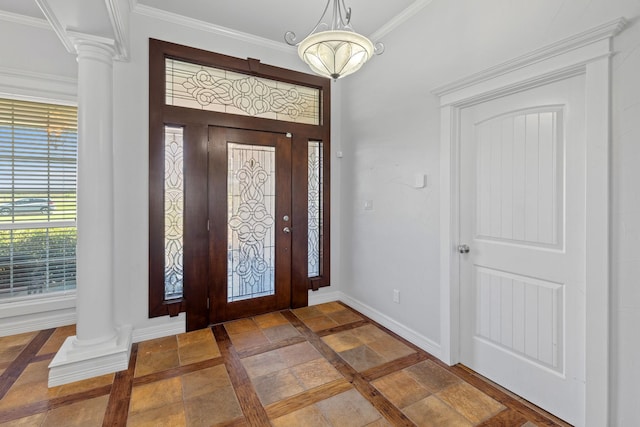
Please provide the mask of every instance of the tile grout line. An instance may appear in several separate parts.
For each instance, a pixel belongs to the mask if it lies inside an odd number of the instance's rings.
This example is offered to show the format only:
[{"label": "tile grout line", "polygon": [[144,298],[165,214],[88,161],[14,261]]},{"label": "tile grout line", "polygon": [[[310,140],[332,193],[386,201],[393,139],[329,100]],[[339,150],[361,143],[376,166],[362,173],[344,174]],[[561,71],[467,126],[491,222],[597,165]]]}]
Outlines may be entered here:
[{"label": "tile grout line", "polygon": [[163,380],[181,376],[187,374],[220,365],[224,363],[223,357],[216,357],[214,358],[182,366],[180,366],[163,371],[151,373],[138,377],[133,376],[133,386],[138,386],[152,383]]},{"label": "tile grout line", "polygon": [[134,379],[134,375],[138,352],[138,343],[132,345],[132,347],[127,370],[117,372],[113,382],[107,406],[103,420],[103,427],[126,426]]},{"label": "tile grout line", "polygon": [[6,369],[0,377],[0,399],[4,398],[6,394],[15,383],[20,376],[37,355],[38,352],[44,345],[51,336],[55,330],[55,328],[54,328],[41,331],[31,340],[14,360]]},{"label": "tile grout line", "polygon": [[217,343],[232,385],[235,391],[239,404],[247,422],[252,426],[270,426],[271,424],[266,411],[262,404],[238,355],[223,325],[219,324],[211,327],[212,331]]},{"label": "tile grout line", "polygon": [[271,420],[281,417],[339,394],[352,389],[352,384],[345,379],[341,378],[289,397],[280,401],[275,402],[269,405],[265,408]]},{"label": "tile grout line", "polygon": [[283,313],[285,317],[301,334],[337,371],[344,376],[346,380],[352,383],[355,375],[357,375],[357,371],[351,367],[348,363],[341,358],[336,352],[323,342],[320,336],[309,328],[291,312]]},{"label": "tile grout line", "polygon": [[326,329],[321,330],[313,332],[320,337],[324,337],[325,336],[330,335],[341,332],[349,331],[356,328],[372,323],[367,320],[363,320],[359,321],[353,322]]},{"label": "tile grout line", "polygon": [[361,372],[360,375],[367,381],[371,382],[390,374],[403,370],[409,367],[430,359],[422,352],[415,352],[403,357],[389,361],[381,365],[373,367]]},{"label": "tile grout line", "polygon": [[323,342],[319,335],[306,326],[292,311],[282,312],[285,317],[307,340],[328,361],[354,386],[355,390],[363,396],[385,418],[395,426],[416,426],[413,422],[376,389],[359,373],[349,365],[332,349],[327,344]]},{"label": "tile grout line", "polygon": [[284,340],[269,344],[251,348],[244,350],[240,351],[236,350],[238,357],[242,359],[245,358],[254,356],[271,351],[277,350],[283,348],[293,345],[302,343],[307,341],[301,336],[299,337],[294,337]]},{"label": "tile grout line", "polygon": [[56,397],[52,399],[39,401],[31,403],[2,412],[0,412],[0,423],[4,423],[44,412],[98,397],[109,395],[111,391],[111,385],[104,386],[66,396]]}]

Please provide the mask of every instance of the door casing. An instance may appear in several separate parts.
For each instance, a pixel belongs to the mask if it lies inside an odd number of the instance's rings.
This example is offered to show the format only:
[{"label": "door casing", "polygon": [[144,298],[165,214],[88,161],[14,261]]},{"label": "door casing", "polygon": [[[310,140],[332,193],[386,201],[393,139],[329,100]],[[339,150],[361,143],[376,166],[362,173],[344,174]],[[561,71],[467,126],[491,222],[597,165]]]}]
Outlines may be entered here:
[{"label": "door casing", "polygon": [[586,112],[586,227],[588,231],[586,245],[586,390],[586,425],[609,425],[609,280],[610,262],[609,216],[610,74],[611,39],[624,28],[626,20],[619,18],[484,71],[435,89],[434,94],[440,97],[441,115],[440,175],[441,181],[440,239],[441,341],[440,359],[451,365],[459,362],[460,324],[460,267],[458,251],[460,222],[459,184],[460,164],[460,115],[462,109],[480,102],[515,93],[581,74],[585,74]]}]

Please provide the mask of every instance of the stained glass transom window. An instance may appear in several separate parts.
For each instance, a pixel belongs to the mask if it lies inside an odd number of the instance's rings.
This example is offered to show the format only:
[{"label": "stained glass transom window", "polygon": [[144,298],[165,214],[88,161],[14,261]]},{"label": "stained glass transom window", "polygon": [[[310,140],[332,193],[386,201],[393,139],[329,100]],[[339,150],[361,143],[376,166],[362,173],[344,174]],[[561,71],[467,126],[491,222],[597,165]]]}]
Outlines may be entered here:
[{"label": "stained glass transom window", "polygon": [[166,74],[166,104],[176,106],[234,114],[316,125],[320,125],[320,97],[321,93],[319,89],[251,76],[235,72],[185,62],[167,58],[165,62]]},{"label": "stained glass transom window", "polygon": [[318,141],[309,141],[308,146],[308,277],[314,277],[322,275],[322,245],[323,199],[323,154],[323,143]]},{"label": "stained glass transom window", "polygon": [[183,235],[184,211],[184,163],[183,128],[167,127],[165,129],[165,161],[164,176],[165,180],[164,197],[165,249],[165,300],[174,299],[183,297],[184,270],[183,265],[184,254]]},{"label": "stained glass transom window", "polygon": [[258,146],[229,143],[227,147],[228,157],[228,239],[229,251],[227,272],[228,278],[228,289],[227,298],[229,302],[270,295],[274,295],[275,269],[275,228],[275,147]]}]

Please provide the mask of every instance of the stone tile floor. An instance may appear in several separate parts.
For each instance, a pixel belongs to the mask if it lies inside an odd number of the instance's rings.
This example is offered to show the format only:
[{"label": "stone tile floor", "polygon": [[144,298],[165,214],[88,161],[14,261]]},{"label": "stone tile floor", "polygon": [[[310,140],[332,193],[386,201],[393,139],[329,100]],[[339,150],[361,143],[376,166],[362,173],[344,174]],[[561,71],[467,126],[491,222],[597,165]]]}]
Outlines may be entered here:
[{"label": "stone tile floor", "polygon": [[216,325],[210,328],[134,344],[129,370],[54,388],[47,388],[48,365],[65,338],[76,333],[73,326],[0,338],[0,426],[254,426],[413,426],[562,426],[566,424],[517,397],[498,388],[462,366],[449,367],[341,303],[334,302],[300,309],[282,311]]}]

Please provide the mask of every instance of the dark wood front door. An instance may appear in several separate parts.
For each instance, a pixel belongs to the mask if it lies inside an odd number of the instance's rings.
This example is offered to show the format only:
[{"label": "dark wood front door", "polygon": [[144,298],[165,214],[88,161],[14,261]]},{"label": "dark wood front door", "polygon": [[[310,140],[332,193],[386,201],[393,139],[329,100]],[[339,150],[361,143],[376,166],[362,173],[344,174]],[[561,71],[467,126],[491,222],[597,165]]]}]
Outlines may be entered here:
[{"label": "dark wood front door", "polygon": [[209,243],[210,270],[209,301],[209,315],[211,324],[286,308],[291,305],[291,138],[285,134],[209,126],[208,194],[210,238]]}]

